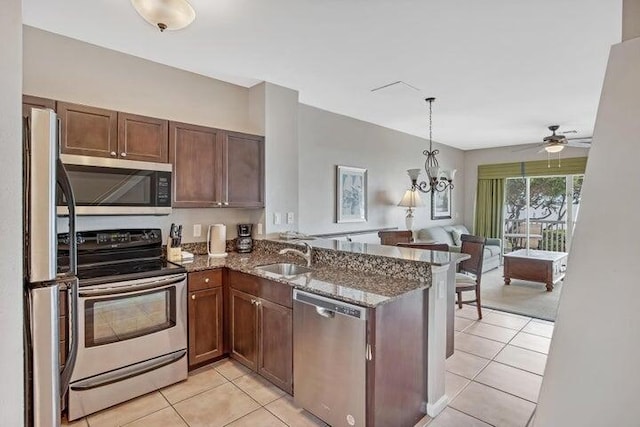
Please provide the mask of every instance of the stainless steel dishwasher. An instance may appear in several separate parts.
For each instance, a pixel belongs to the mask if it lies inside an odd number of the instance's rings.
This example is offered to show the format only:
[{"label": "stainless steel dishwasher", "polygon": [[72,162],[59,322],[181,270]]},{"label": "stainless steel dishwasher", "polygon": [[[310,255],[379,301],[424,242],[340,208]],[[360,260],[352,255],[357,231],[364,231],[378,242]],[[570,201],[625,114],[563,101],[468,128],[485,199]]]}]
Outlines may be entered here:
[{"label": "stainless steel dishwasher", "polygon": [[366,363],[370,353],[366,340],[366,308],[361,307],[294,289],[293,315],[294,319],[294,401],[333,427],[350,426],[365,426],[366,392]]}]

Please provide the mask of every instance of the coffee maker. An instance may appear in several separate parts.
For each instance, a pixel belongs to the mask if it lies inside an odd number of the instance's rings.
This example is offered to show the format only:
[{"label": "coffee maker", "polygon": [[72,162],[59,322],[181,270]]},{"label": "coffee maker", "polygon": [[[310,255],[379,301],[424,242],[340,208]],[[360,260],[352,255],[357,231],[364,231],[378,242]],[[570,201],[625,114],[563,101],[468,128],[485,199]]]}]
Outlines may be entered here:
[{"label": "coffee maker", "polygon": [[252,230],[253,224],[237,224],[237,232],[238,236],[236,240],[236,251],[240,253],[248,253],[252,251],[253,243],[252,234]]}]

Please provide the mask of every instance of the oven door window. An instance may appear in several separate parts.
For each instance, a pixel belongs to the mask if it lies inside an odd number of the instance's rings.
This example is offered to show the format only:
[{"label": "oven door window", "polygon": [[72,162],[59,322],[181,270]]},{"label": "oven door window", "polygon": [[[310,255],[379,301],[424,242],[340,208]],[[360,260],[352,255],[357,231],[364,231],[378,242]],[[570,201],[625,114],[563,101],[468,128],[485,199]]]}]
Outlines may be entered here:
[{"label": "oven door window", "polygon": [[176,325],[176,287],[171,287],[153,291],[131,295],[125,295],[96,299],[86,299],[84,308],[85,312],[85,347],[92,347],[130,339],[164,330]]},{"label": "oven door window", "polygon": [[[136,170],[73,165],[66,165],[67,172],[71,181],[77,206],[152,206],[155,202],[154,192],[156,176],[156,172],[145,170]],[[59,205],[63,204],[64,200],[60,200]]]}]

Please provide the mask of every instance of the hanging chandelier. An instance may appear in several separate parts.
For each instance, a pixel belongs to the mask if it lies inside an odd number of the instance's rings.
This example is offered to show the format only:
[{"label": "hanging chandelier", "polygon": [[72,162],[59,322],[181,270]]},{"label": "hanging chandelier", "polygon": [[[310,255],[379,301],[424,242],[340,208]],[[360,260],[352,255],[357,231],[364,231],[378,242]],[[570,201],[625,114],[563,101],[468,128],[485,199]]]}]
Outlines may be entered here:
[{"label": "hanging chandelier", "polygon": [[455,169],[451,170],[441,170],[436,156],[439,154],[439,150],[432,147],[433,142],[432,137],[432,105],[435,100],[434,96],[425,99],[429,107],[429,149],[422,151],[426,158],[424,167],[427,175],[427,181],[417,182],[422,171],[421,169],[409,169],[407,172],[411,180],[413,190],[418,190],[424,193],[433,192],[442,192],[448,189],[454,189],[453,181],[456,171]]}]

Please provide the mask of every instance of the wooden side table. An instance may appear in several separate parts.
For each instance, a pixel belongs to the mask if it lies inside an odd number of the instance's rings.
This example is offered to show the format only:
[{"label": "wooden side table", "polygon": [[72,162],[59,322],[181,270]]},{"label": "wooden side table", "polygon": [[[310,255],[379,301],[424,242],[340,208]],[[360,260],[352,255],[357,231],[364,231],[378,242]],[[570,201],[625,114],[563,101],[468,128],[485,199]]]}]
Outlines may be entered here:
[{"label": "wooden side table", "polygon": [[504,255],[504,279],[505,285],[510,285],[512,279],[518,279],[545,283],[547,291],[552,291],[554,285],[564,278],[568,253],[562,252],[557,252],[521,249]]}]

